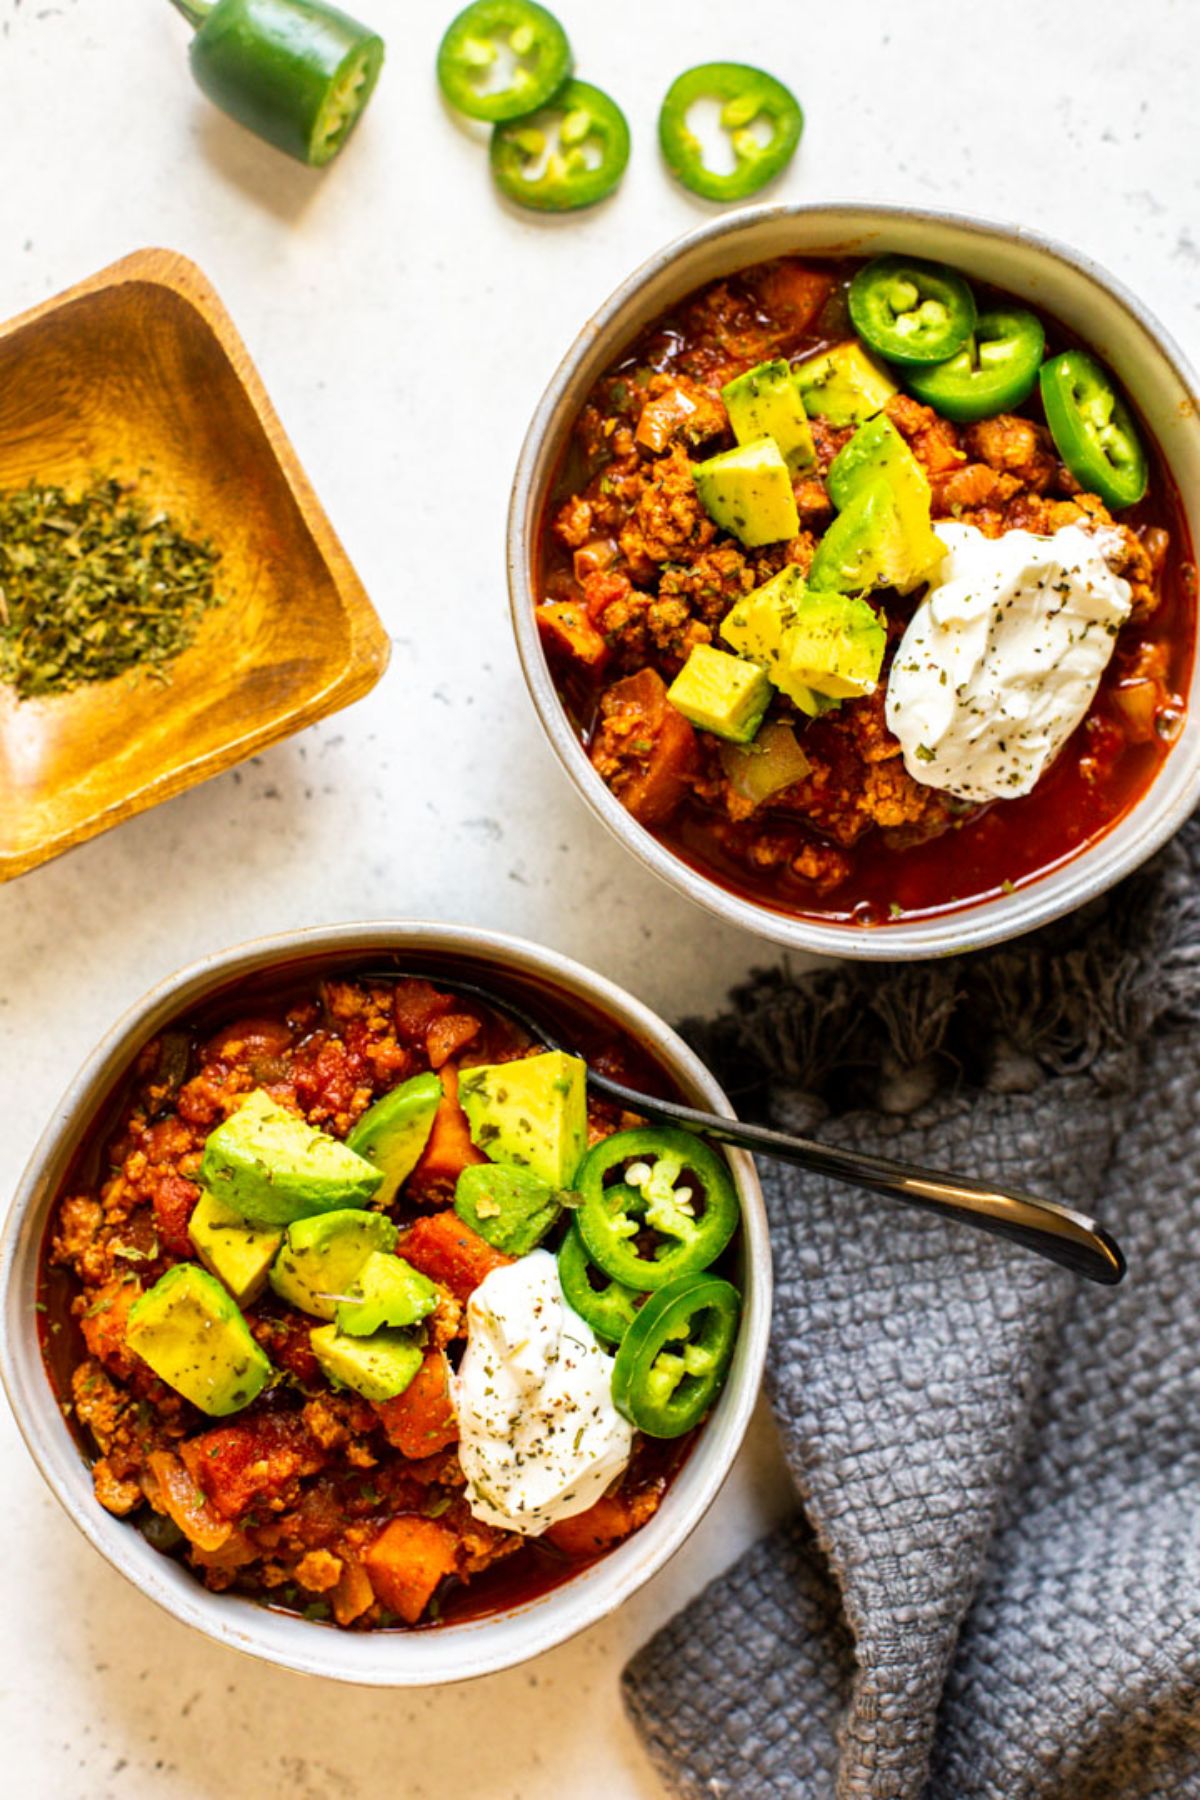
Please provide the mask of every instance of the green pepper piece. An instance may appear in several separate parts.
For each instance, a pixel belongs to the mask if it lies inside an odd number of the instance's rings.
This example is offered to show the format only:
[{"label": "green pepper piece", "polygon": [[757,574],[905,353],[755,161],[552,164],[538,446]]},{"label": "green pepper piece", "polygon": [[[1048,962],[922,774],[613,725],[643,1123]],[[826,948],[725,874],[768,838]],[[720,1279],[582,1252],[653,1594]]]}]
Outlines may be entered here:
[{"label": "green pepper piece", "polygon": [[958,423],[971,423],[1024,404],[1034,387],[1045,346],[1044,326],[1033,312],[1019,308],[997,308],[980,315],[973,335],[956,355],[938,364],[911,368],[904,376],[911,392],[946,418]]},{"label": "green pepper piece", "polygon": [[[693,67],[676,78],[665,96],[659,115],[659,142],[669,170],[688,190],[714,201],[738,201],[758,191],[787,165],[797,149],[804,123],[803,111],[792,92],[774,77],[754,67],[738,63],[716,62]],[[720,102],[720,126],[728,136],[736,164],[731,173],[720,173],[705,165],[703,145],[688,122],[692,106],[705,99]],[[762,120],[770,127],[770,137],[762,143],[753,128]]]},{"label": "green pepper piece", "polygon": [[[550,12],[532,0],[477,0],[454,19],[443,36],[437,56],[437,78],[445,98],[457,110],[474,119],[495,123],[525,116],[551,100],[572,73],[572,54],[564,28]],[[484,85],[505,55],[512,65],[506,85]]]},{"label": "green pepper piece", "polygon": [[944,265],[890,254],[874,259],[857,271],[850,285],[848,299],[850,315],[857,332],[867,345],[889,360],[902,365],[938,364],[955,355],[967,342],[976,326],[976,308],[971,290],[961,276]]},{"label": "green pepper piece", "polygon": [[457,1181],[454,1202],[456,1212],[470,1228],[495,1247],[510,1255],[521,1256],[533,1250],[556,1222],[562,1209],[561,1193],[529,1170],[484,1162],[464,1168]]},{"label": "green pepper piece", "polygon": [[[607,1342],[619,1345],[637,1313],[638,1294],[617,1281],[605,1278],[590,1258],[577,1224],[574,1219],[558,1251],[559,1276],[567,1303]],[[644,1211],[645,1203],[639,1191],[620,1184],[605,1190],[605,1200],[610,1210],[623,1209],[630,1217]]]},{"label": "green pepper piece", "polygon": [[559,212],[590,206],[607,197],[619,185],[629,160],[630,136],[624,113],[608,95],[588,84],[572,79],[540,110],[494,127],[490,148],[490,166],[499,191],[518,204],[535,210]]},{"label": "green pepper piece", "polygon": [[[646,1127],[616,1133],[593,1146],[582,1163],[575,1180],[583,1201],[575,1216],[588,1254],[603,1272],[636,1292],[658,1290],[679,1276],[706,1268],[725,1248],[737,1228],[740,1212],[736,1190],[724,1160],[692,1133],[670,1128]],[[617,1174],[622,1185],[640,1190],[642,1205],[635,1209],[613,1202],[604,1178]],[[649,1233],[656,1239],[653,1255],[644,1254],[635,1239]]]},{"label": "green pepper piece", "polygon": [[189,53],[193,76],[206,95],[227,114],[282,151],[313,167],[325,166],[340,151],[369,101],[384,59],[383,39],[339,10],[315,0],[171,0],[196,31]]},{"label": "green pepper piece", "polygon": [[612,1389],[615,1406],[642,1432],[654,1438],[677,1438],[696,1426],[709,1410],[723,1385],[735,1348],[741,1301],[736,1288],[721,1278],[701,1274],[678,1279],[651,1296],[630,1325],[617,1352],[613,1373]]},{"label": "green pepper piece", "polygon": [[1099,496],[1108,507],[1118,509],[1133,505],[1144,496],[1149,478],[1146,454],[1129,408],[1100,364],[1084,350],[1069,350],[1043,364],[1040,373],[1041,394],[1051,434],[1064,463],[1084,489]]}]

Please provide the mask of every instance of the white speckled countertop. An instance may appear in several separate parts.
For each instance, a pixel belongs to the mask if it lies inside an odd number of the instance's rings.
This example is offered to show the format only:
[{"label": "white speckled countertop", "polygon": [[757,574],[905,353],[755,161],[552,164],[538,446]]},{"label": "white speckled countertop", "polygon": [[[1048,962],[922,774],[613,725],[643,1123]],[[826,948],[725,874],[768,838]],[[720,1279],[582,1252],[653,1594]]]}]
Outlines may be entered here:
[{"label": "white speckled countertop", "polygon": [[[518,217],[495,201],[480,146],[441,109],[432,80],[432,54],[453,5],[419,0],[354,0],[389,39],[390,59],[365,127],[340,164],[319,178],[281,159],[214,113],[189,83],[184,24],[163,0],[0,0],[0,317],[27,307],[139,245],[162,244],[195,257],[226,299],[304,462],[394,639],[392,669],[373,696],[353,710],[0,891],[0,1192],[8,1193],[60,1088],[115,1014],[155,979],[206,950],[288,925],[384,914],[440,917],[513,930],[556,946],[623,982],[669,1015],[716,1001],[729,981],[772,955],[675,899],[632,865],[583,810],[543,743],[522,689],[506,618],[501,543],[510,472],[532,404],[559,355],[594,304],[643,256],[709,214],[670,183],[658,164],[653,127],[660,92],[688,62],[731,56],[762,64],[792,82],[807,108],[807,136],[778,198],[908,200],[1023,221],[1075,243],[1137,289],[1194,354],[1200,345],[1200,131],[1195,100],[1200,49],[1190,0],[1097,0],[1087,11],[1014,0],[1000,13],[933,0],[856,0],[836,8],[765,0],[730,21],[719,0],[557,0],[584,74],[622,100],[636,136],[632,167],[615,202],[569,222]],[[615,1619],[524,1670],[453,1690],[392,1695],[322,1686],[236,1658],[185,1633],[106,1568],[71,1529],[43,1488],[6,1414],[0,1418],[0,1491],[5,1528],[0,1714],[8,1793],[127,1800],[440,1796],[477,1800],[649,1800],[661,1791],[618,1704],[621,1662],[661,1619],[792,1503],[765,1416],[718,1505],[676,1562]]]}]

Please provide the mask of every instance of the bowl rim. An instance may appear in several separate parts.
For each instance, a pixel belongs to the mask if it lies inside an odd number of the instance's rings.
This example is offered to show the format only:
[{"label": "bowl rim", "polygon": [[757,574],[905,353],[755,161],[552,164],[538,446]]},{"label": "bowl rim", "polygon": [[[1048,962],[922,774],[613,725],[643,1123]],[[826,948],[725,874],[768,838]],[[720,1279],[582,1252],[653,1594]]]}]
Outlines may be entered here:
[{"label": "bowl rim", "polygon": [[[293,1671],[359,1685],[397,1688],[441,1685],[499,1672],[552,1649],[613,1613],[667,1563],[708,1513],[737,1456],[760,1391],[771,1317],[772,1261],[765,1207],[754,1161],[745,1151],[727,1150],[742,1207],[745,1305],[733,1371],[713,1413],[656,1515],[626,1542],[548,1593],[503,1611],[430,1631],[346,1633],[205,1588],[191,1571],[158,1553],[128,1524],[92,1502],[86,1464],[61,1416],[42,1363],[35,1313],[36,1277],[45,1222],[73,1146],[142,1044],[167,1022],[237,980],[277,964],[394,949],[474,956],[543,979],[641,1038],[688,1094],[732,1118],[733,1108],[709,1069],[659,1016],[626,990],[561,953],[507,933],[422,920],[384,919],[310,927],[259,937],[201,957],[160,981],[123,1013],[80,1067],[55,1108],[20,1178],[0,1238],[0,1377],[24,1443],[53,1495],[86,1539],[116,1571],[177,1620],[216,1642]],[[432,1673],[422,1668],[422,1647],[431,1647]],[[77,1486],[81,1474],[88,1490],[82,1506]]]},{"label": "bowl rim", "polygon": [[[590,316],[561,359],[535,408],[517,461],[507,518],[507,573],[510,613],[522,674],[542,729],[573,787],[610,834],[658,879],[719,919],[791,950],[869,961],[911,960],[960,953],[1004,941],[1061,917],[1104,892],[1150,857],[1182,826],[1200,798],[1200,728],[1174,746],[1171,757],[1186,760],[1179,792],[1150,819],[1144,815],[1167,766],[1165,761],[1139,800],[1092,844],[1051,866],[1001,901],[993,898],[872,929],[779,911],[725,886],[679,857],[630,816],[590,765],[557,694],[534,618],[537,599],[532,578],[539,514],[554,465],[538,473],[544,446],[557,432],[559,411],[580,367],[593,356],[597,343],[611,336],[614,354],[641,326],[622,328],[624,316],[646,287],[703,248],[788,219],[830,221],[829,248],[801,252],[813,256],[849,250],[844,240],[896,225],[945,228],[984,240],[1002,241],[1064,266],[1125,313],[1161,356],[1178,383],[1200,409],[1198,376],[1178,342],[1136,295],[1096,260],[1029,226],[963,212],[848,199],[805,203],[770,203],[739,209],[678,235],[642,261]],[[1200,630],[1194,652],[1200,667]]]}]

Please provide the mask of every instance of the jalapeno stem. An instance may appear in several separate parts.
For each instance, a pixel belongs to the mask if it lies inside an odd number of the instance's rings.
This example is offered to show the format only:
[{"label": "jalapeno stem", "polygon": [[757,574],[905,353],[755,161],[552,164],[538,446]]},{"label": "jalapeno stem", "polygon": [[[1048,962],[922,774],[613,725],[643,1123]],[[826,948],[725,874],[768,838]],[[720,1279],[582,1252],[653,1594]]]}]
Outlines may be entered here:
[{"label": "jalapeno stem", "polygon": [[201,25],[212,10],[213,0],[170,0],[170,2],[195,30]]}]

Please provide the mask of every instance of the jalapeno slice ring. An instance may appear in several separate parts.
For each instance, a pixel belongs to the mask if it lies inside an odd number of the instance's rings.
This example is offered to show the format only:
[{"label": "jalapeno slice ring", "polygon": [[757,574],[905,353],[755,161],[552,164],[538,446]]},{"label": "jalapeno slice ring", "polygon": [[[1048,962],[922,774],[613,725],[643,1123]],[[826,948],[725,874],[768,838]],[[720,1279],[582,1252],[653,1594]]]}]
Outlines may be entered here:
[{"label": "jalapeno slice ring", "polygon": [[849,312],[856,330],[867,345],[889,360],[906,366],[944,362],[964,347],[976,326],[976,307],[971,290],[963,278],[945,265],[889,254],[874,259],[855,274],[848,294]]},{"label": "jalapeno slice ring", "polygon": [[[574,1217],[590,1258],[604,1273],[635,1292],[655,1292],[680,1276],[705,1270],[728,1244],[738,1225],[740,1210],[736,1190],[724,1160],[692,1133],[676,1129],[645,1127],[617,1133],[591,1147],[574,1179],[583,1200]],[[605,1176],[617,1174],[622,1188],[639,1190],[637,1206],[614,1201],[612,1185],[605,1187]],[[651,1254],[645,1254],[636,1239],[649,1233],[656,1240]]]},{"label": "jalapeno slice ring", "polygon": [[1136,503],[1145,493],[1148,480],[1147,455],[1128,407],[1101,365],[1085,350],[1069,350],[1043,363],[1040,374],[1041,393],[1050,431],[1064,464],[1087,491],[1097,494],[1108,507],[1120,509]]},{"label": "jalapeno slice ring", "polygon": [[711,1407],[726,1377],[736,1343],[741,1301],[736,1288],[721,1278],[701,1273],[676,1280],[652,1296],[631,1323],[616,1355],[612,1381],[613,1403],[642,1433],[657,1438],[677,1438],[698,1424]]},{"label": "jalapeno slice ring", "polygon": [[[598,1337],[613,1345],[619,1345],[636,1316],[638,1295],[622,1284],[603,1275],[592,1262],[576,1222],[573,1221],[558,1251],[559,1276],[565,1299],[574,1311],[590,1325]],[[633,1199],[633,1191],[609,1189],[608,1193],[628,1192]]]},{"label": "jalapeno slice ring", "polygon": [[496,184],[511,201],[536,210],[560,212],[592,205],[605,198],[618,186],[629,160],[630,134],[623,112],[609,96],[587,83],[571,80],[549,103],[529,115],[495,127],[490,146],[490,164]]},{"label": "jalapeno slice ring", "polygon": [[981,314],[966,345],[954,356],[938,364],[911,368],[905,380],[912,393],[953,422],[968,424],[1023,404],[1034,388],[1045,347],[1045,330],[1035,314],[1021,308],[997,308]]},{"label": "jalapeno slice ring", "polygon": [[[705,198],[718,201],[740,200],[758,191],[787,165],[796,151],[804,125],[804,113],[792,92],[774,77],[750,65],[716,62],[693,67],[676,78],[665,96],[659,115],[659,138],[663,156],[672,174],[688,189]],[[704,162],[704,146],[689,124],[689,114],[696,101],[710,99],[721,103],[720,126],[728,136],[736,163],[732,172],[718,173]],[[770,137],[762,143],[753,128],[760,119],[770,126]]]},{"label": "jalapeno slice ring", "polygon": [[[438,82],[448,103],[471,118],[496,123],[521,117],[544,105],[565,83],[572,73],[572,54],[565,31],[555,16],[532,0],[476,0],[453,19],[439,46],[436,65]],[[506,51],[513,63],[508,84],[496,88],[482,85]]]}]

